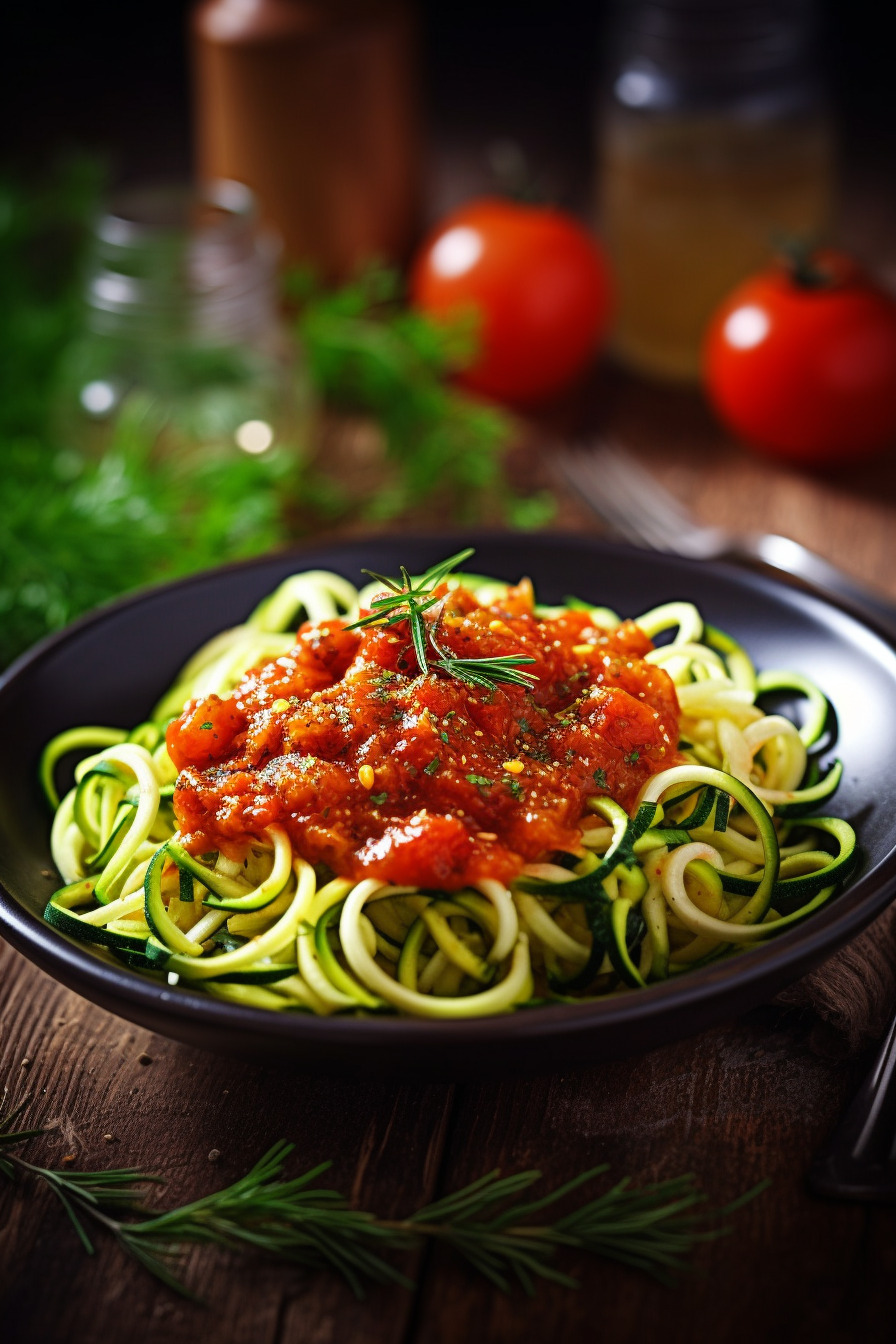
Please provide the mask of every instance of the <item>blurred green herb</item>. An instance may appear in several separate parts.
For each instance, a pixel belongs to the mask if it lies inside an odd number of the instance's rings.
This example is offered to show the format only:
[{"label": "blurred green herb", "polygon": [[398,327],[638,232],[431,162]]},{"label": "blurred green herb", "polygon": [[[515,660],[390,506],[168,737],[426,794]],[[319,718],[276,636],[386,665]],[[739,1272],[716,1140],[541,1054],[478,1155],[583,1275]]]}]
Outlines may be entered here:
[{"label": "blurred green herb", "polygon": [[386,452],[386,483],[354,504],[323,468],[282,451],[187,463],[152,453],[157,428],[149,400],[130,396],[102,460],[85,459],[54,431],[49,414],[64,354],[80,327],[82,282],[90,220],[98,208],[103,177],[93,162],[71,162],[35,186],[0,181],[0,290],[4,295],[0,348],[3,381],[0,410],[0,666],[80,613],[133,588],[281,546],[305,530],[360,515],[373,522],[390,519],[437,496],[441,517],[463,522],[502,515],[517,526],[538,526],[551,514],[549,498],[516,499],[506,484],[501,459],[512,429],[504,413],[465,397],[446,382],[446,374],[469,357],[471,333],[458,329],[443,331],[401,306],[398,275],[377,269],[333,294],[293,278],[290,292],[302,302],[297,324],[313,383],[322,400],[372,418],[380,428]]},{"label": "blurred green herb", "polygon": [[508,486],[502,459],[515,431],[511,418],[499,408],[474,399],[452,385],[449,375],[467,365],[475,352],[478,334],[468,320],[442,325],[403,305],[402,279],[397,271],[375,266],[341,289],[329,292],[321,288],[309,272],[295,272],[287,281],[287,294],[299,307],[297,327],[315,389],[327,402],[372,416],[381,431],[391,479],[365,503],[364,516],[382,522],[437,495],[441,512],[459,522],[473,522],[486,516],[518,527],[543,526],[553,515],[553,499],[545,492],[521,498]]},{"label": "blurred green herb", "polygon": [[99,462],[86,462],[74,452],[56,449],[36,436],[0,434],[4,465],[3,506],[0,510],[0,663],[6,663],[42,635],[116,595],[142,585],[269,549],[285,542],[287,534],[278,499],[295,468],[285,456],[237,457],[224,468],[202,463],[185,475],[173,463],[161,464],[150,461],[152,438],[141,423],[141,404],[132,402],[118,423],[110,449]]},{"label": "blurred green herb", "polygon": [[3,387],[0,399],[0,428],[4,452],[11,434],[34,436],[42,431],[46,414],[46,397],[60,356],[77,329],[81,308],[80,282],[87,241],[87,224],[96,209],[102,184],[102,171],[90,160],[74,160],[60,166],[46,181],[25,187],[0,177],[0,292],[4,296],[0,328],[0,367],[3,371]]}]

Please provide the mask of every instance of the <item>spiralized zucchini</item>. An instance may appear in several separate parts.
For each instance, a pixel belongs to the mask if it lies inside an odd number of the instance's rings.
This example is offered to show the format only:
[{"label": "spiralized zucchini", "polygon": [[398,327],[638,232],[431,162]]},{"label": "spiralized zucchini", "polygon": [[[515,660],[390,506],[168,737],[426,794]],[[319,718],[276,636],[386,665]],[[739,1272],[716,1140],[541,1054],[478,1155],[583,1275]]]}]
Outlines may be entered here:
[{"label": "spiralized zucchini", "polygon": [[[579,852],[527,865],[510,887],[489,878],[463,891],[438,893],[371,880],[353,881],[313,869],[279,825],[256,838],[242,864],[218,854],[193,857],[179,841],[172,804],[176,773],[165,747],[165,728],[189,699],[232,690],[245,669],[289,650],[298,620],[354,619],[369,597],[335,574],[316,571],[288,578],[243,624],[214,638],[194,655],[148,720],[129,732],[107,727],[78,727],[56,737],[44,750],[40,776],[54,812],[52,854],[64,882],[45,908],[46,921],[109,959],[223,999],[272,1010],[333,1014],[397,1013],[428,1018],[467,1018],[553,1002],[588,999],[657,983],[723,956],[753,947],[821,907],[850,875],[856,859],[855,833],[845,820],[805,814],[828,801],[841,777],[839,761],[822,773],[817,766],[830,708],[821,691],[799,673],[755,671],[747,652],[725,633],[705,625],[696,607],[686,601],[664,604],[635,619],[658,645],[647,658],[672,675],[682,712],[680,749],[686,760],[650,778],[631,817],[609,797],[590,798]],[[756,703],[764,695],[782,692],[805,703],[802,727]],[[55,784],[58,763],[74,751],[82,753],[71,788],[60,801]],[[494,601],[506,588],[496,580],[466,575],[462,581],[482,600]],[[619,622],[614,612],[593,607],[592,622],[605,629]]]}]

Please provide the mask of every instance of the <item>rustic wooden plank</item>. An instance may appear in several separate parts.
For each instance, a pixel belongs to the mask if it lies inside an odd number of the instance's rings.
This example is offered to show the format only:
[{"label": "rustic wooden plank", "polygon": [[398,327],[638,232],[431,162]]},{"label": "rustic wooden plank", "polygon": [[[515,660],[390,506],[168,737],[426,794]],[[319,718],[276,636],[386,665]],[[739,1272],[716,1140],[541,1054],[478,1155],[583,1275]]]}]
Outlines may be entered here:
[{"label": "rustic wooden plank", "polygon": [[[209,1055],[142,1031],[72,995],[0,943],[0,1077],[14,1097],[26,1090],[34,1098],[33,1115],[56,1125],[52,1133],[34,1144],[28,1155],[51,1164],[70,1152],[81,1169],[139,1164],[166,1176],[165,1201],[183,1202],[234,1180],[278,1138],[296,1142],[295,1173],[333,1158],[332,1183],[359,1204],[395,1217],[434,1190],[452,1094],[451,1086],[322,1080]],[[136,1321],[143,1338],[163,1334],[169,1344],[214,1335],[228,1344],[269,1344],[300,1337],[305,1341],[350,1340],[363,1344],[393,1344],[405,1334],[413,1297],[404,1289],[374,1289],[363,1304],[333,1274],[304,1275],[286,1268],[230,1260],[206,1249],[189,1254],[184,1275],[209,1304],[208,1308],[178,1299],[100,1237],[100,1253],[90,1260],[79,1247],[61,1209],[45,1191],[21,1197],[0,1187],[0,1317],[4,1344],[90,1344],[101,1336],[106,1344],[133,1340]]]},{"label": "rustic wooden plank", "polygon": [[566,1262],[582,1280],[579,1290],[541,1284],[533,1302],[518,1292],[506,1297],[459,1266],[448,1253],[436,1252],[429,1265],[410,1340],[438,1344],[469,1338],[500,1342],[663,1339],[668,1344],[718,1339],[730,1344],[765,1339],[799,1341],[882,1341],[892,1339],[893,1270],[896,1212],[817,1201],[804,1191],[806,1166],[855,1084],[860,1065],[840,1065],[809,1050],[804,1025],[764,1010],[744,1021],[663,1050],[580,1074],[499,1086],[484,1084],[460,1089],[444,1166],[453,1187],[490,1168],[540,1167],[555,1184],[596,1163],[609,1162],[612,1178],[630,1174],[638,1183],[693,1170],[713,1204],[721,1205],[770,1175],[774,1185],[734,1218],[730,1236],[699,1249],[697,1274],[683,1278],[674,1291],[622,1266],[591,1260]]}]

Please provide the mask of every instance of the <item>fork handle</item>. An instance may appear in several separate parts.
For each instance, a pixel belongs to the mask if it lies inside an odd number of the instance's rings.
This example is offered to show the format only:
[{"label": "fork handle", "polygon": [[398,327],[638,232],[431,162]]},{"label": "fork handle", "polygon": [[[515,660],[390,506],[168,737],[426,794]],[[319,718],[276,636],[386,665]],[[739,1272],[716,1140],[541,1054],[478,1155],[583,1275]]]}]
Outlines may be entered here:
[{"label": "fork handle", "polygon": [[758,560],[777,571],[803,580],[841,599],[860,614],[874,621],[891,641],[896,642],[896,603],[869,589],[816,553],[789,538],[773,534],[754,534],[740,538],[737,547],[730,552],[733,559]]},{"label": "fork handle", "polygon": [[809,1174],[809,1185],[815,1193],[831,1197],[864,1201],[887,1202],[896,1200],[896,1016],[868,1075],[825,1148],[814,1161]]}]

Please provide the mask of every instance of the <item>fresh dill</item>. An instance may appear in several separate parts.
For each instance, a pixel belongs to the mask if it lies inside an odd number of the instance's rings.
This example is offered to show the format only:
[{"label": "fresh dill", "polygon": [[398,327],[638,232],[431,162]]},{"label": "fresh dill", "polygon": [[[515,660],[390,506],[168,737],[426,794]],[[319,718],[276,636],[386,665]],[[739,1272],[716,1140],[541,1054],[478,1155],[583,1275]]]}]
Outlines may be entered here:
[{"label": "fresh dill", "polygon": [[520,669],[535,662],[533,657],[515,655],[477,658],[459,658],[444,650],[438,643],[433,629],[427,627],[423,614],[442,600],[434,591],[442,581],[475,553],[468,548],[433,566],[416,580],[401,566],[402,582],[370,570],[361,571],[377,582],[382,583],[389,591],[371,602],[369,615],[348,626],[350,630],[379,626],[386,628],[407,622],[418,666],[423,673],[429,670],[489,690],[500,684],[511,684],[529,688],[536,678],[533,673]]},{"label": "fresh dill", "polygon": [[331,1164],[325,1162],[296,1177],[285,1177],[284,1166],[295,1145],[279,1141],[244,1175],[230,1185],[184,1205],[156,1213],[144,1206],[145,1186],[161,1180],[134,1167],[86,1172],[35,1165],[15,1150],[45,1132],[40,1127],[15,1130],[14,1125],[25,1108],[25,1102],[0,1118],[0,1176],[41,1182],[58,1198],[86,1252],[94,1253],[93,1233],[101,1228],[161,1282],[184,1296],[194,1296],[177,1274],[179,1259],[190,1245],[215,1245],[229,1251],[259,1253],[305,1268],[329,1268],[340,1273],[359,1297],[368,1283],[414,1284],[384,1255],[405,1252],[430,1240],[448,1246],[502,1291],[517,1285],[531,1295],[539,1278],[574,1287],[578,1282],[553,1262],[557,1252],[585,1252],[637,1268],[670,1285],[698,1243],[715,1239],[729,1230],[720,1222],[765,1187],[766,1181],[720,1211],[709,1208],[692,1174],[633,1188],[627,1178],[580,1203],[569,1198],[605,1174],[607,1166],[596,1166],[536,1199],[524,1197],[542,1176],[535,1169],[504,1177],[496,1170],[401,1219],[385,1219],[370,1211],[353,1209],[342,1194],[316,1183]]},{"label": "fresh dill", "polygon": [[[281,547],[334,526],[363,518],[379,523],[437,505],[441,515],[466,526],[485,516],[529,529],[546,523],[555,504],[546,490],[524,498],[511,487],[505,466],[506,452],[518,431],[512,416],[455,388],[449,375],[475,355],[475,335],[452,330],[407,307],[399,271],[373,268],[336,290],[305,278],[297,319],[296,369],[306,371],[316,400],[326,404],[329,414],[301,450],[278,439],[266,452],[170,453],[158,450],[160,402],[137,386],[127,395],[102,457],[88,450],[59,408],[71,390],[70,350],[83,333],[83,282],[91,244],[91,223],[103,206],[103,166],[83,157],[21,180],[0,180],[0,290],[3,294],[0,357],[5,379],[0,404],[0,453],[3,463],[3,508],[0,512],[0,667],[44,635],[124,591]],[[372,441],[383,447],[376,478],[359,496],[343,485],[350,473],[332,467],[330,444],[353,441],[359,414]],[[228,364],[224,355],[204,348],[196,352],[192,375],[205,388],[214,385],[214,368]],[[136,371],[151,377],[154,354]],[[227,385],[222,393],[228,407],[233,394]]]}]

